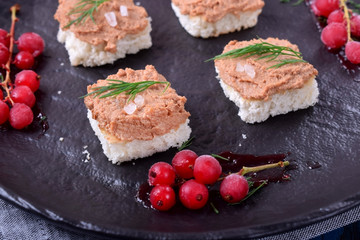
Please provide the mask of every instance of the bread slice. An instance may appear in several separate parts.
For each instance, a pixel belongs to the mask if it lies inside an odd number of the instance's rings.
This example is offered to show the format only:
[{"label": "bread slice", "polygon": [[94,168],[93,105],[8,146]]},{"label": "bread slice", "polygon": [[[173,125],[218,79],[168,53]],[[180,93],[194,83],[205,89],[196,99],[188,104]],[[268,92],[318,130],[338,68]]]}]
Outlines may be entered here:
[{"label": "bread slice", "polygon": [[215,22],[209,22],[200,16],[191,16],[182,14],[179,8],[173,2],[171,5],[183,28],[191,35],[195,37],[200,37],[204,38],[215,37],[219,36],[221,34],[225,34],[236,31],[240,31],[242,29],[246,29],[255,26],[257,23],[259,14],[261,13],[262,9],[251,11],[239,12],[238,16],[231,13],[226,14],[223,18]]},{"label": "bread slice", "polygon": [[152,42],[150,34],[151,30],[151,20],[152,19],[148,18],[149,22],[148,26],[142,31],[136,34],[127,34],[124,38],[117,41],[116,48],[117,49],[115,53],[110,52],[105,50],[105,44],[97,45],[96,46],[80,40],[69,30],[63,31],[60,27],[57,36],[58,41],[65,44],[65,47],[68,52],[71,65],[74,66],[82,65],[86,67],[92,67],[112,63],[118,59],[123,58],[128,54],[134,54],[138,52],[142,49],[146,49],[152,47]]},{"label": "bread slice", "polygon": [[96,135],[99,139],[104,153],[110,161],[114,164],[119,164],[123,162],[128,161],[135,159],[147,157],[152,155],[157,152],[162,152],[172,147],[177,147],[181,146],[181,144],[189,139],[191,133],[191,129],[189,126],[189,120],[179,126],[179,128],[161,136],[157,136],[150,140],[143,140],[121,141],[114,141],[108,140],[113,138],[100,129],[97,121],[93,119],[92,114],[89,109],[87,116],[90,122],[90,124]]},{"label": "bread slice", "polygon": [[[318,102],[319,91],[317,82],[314,77],[310,79],[306,82],[302,88],[290,90],[275,94],[270,97],[267,101],[259,100],[248,100],[244,98],[233,88],[225,83],[218,74],[217,77],[224,92],[225,96],[229,98],[239,109],[238,114],[243,121],[250,123],[263,122],[271,116],[277,116],[275,115],[285,114],[289,112],[307,108],[314,105]],[[219,71],[216,69],[217,73]]]}]

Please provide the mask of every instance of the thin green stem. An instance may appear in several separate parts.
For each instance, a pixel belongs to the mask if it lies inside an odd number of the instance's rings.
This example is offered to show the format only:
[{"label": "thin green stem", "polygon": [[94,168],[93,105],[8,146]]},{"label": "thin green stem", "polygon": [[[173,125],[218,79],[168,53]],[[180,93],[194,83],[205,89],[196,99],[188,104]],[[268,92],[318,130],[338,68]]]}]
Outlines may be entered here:
[{"label": "thin green stem", "polygon": [[83,22],[88,18],[90,18],[94,23],[95,25],[95,20],[93,16],[93,14],[101,4],[110,0],[81,0],[75,5],[74,9],[71,10],[68,15],[79,14],[81,15],[77,17],[77,18],[69,22],[64,28],[68,28],[73,24],[79,24]]},{"label": "thin green stem", "polygon": [[[254,56],[260,56],[256,60],[266,59],[267,62],[274,61],[279,61],[280,63],[272,65],[268,68],[278,68],[284,65],[299,62],[307,62],[301,58],[303,57],[300,52],[296,51],[289,47],[275,45],[261,40],[261,42],[250,45],[242,48],[236,49],[231,50],[227,52],[216,56],[210,59],[206,60],[206,62],[213,60],[228,58],[236,58],[240,57],[247,58]],[[277,60],[277,58],[280,56],[288,56],[293,58]]]}]

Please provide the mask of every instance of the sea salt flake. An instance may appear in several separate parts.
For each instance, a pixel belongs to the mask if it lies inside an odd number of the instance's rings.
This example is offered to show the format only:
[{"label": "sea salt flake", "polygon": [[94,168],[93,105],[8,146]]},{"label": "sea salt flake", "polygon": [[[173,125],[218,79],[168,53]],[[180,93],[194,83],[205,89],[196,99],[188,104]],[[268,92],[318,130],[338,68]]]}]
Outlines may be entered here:
[{"label": "sea salt flake", "polygon": [[124,17],[128,16],[128,8],[126,6],[122,5],[121,4],[120,9],[121,16],[125,16]]},{"label": "sea salt flake", "polygon": [[247,139],[247,135],[246,134],[242,134],[242,138],[245,139]]},{"label": "sea salt flake", "polygon": [[135,5],[140,6],[141,3],[140,2],[136,2]]},{"label": "sea salt flake", "polygon": [[144,97],[140,95],[136,95],[135,99],[134,100],[135,104],[139,107],[143,106],[144,104]]},{"label": "sea salt flake", "polygon": [[137,107],[137,105],[133,103],[131,103],[127,104],[124,108],[124,111],[128,114],[130,115],[134,113],[136,111]]},{"label": "sea salt flake", "polygon": [[111,27],[113,27],[117,26],[117,21],[116,16],[114,12],[108,12],[104,14],[105,17],[108,23]]},{"label": "sea salt flake", "polygon": [[58,91],[57,93],[59,96],[62,92],[63,91]]},{"label": "sea salt flake", "polygon": [[254,78],[256,74],[254,69],[253,66],[249,65],[250,64],[245,64],[244,67],[244,69],[248,76],[253,79]]},{"label": "sea salt flake", "polygon": [[239,72],[244,72],[245,70],[243,65],[239,62],[238,62],[236,66],[236,71]]},{"label": "sea salt flake", "polygon": [[60,142],[63,142],[64,140],[63,136],[62,138],[61,136],[59,139]]},{"label": "sea salt flake", "polygon": [[81,161],[85,162],[89,162],[91,158],[90,157],[90,152],[89,151],[85,149],[82,153],[83,154],[87,155],[84,157],[86,158]]}]

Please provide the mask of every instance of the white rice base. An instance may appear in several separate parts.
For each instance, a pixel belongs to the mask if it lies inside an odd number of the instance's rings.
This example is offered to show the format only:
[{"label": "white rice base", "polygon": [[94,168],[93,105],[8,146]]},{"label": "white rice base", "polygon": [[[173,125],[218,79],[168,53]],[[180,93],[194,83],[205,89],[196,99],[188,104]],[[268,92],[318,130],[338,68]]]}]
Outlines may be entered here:
[{"label": "white rice base", "polygon": [[240,12],[239,16],[229,13],[221,19],[216,22],[212,23],[206,21],[200,16],[196,16],[182,15],[180,9],[175,4],[171,3],[172,7],[182,26],[189,34],[195,37],[203,37],[201,38],[216,37],[220,35],[220,34],[224,34],[252,27],[257,24],[258,17],[262,10],[260,9],[253,11]]},{"label": "white rice base", "polygon": [[117,41],[117,51],[113,53],[104,50],[105,48],[105,44],[101,44],[96,46],[80,40],[76,37],[74,33],[69,30],[63,31],[60,27],[57,36],[57,38],[60,43],[65,43],[65,47],[68,52],[71,65],[74,66],[82,65],[86,67],[92,67],[112,63],[118,59],[123,58],[128,54],[134,54],[142,49],[146,49],[152,47],[152,42],[150,34],[151,30],[151,18],[147,18],[149,22],[147,27],[139,33],[135,34],[128,34],[123,38]]},{"label": "white rice base", "polygon": [[113,143],[108,141],[103,133],[98,126],[98,122],[92,118],[92,114],[89,109],[87,116],[90,122],[92,128],[99,139],[101,143],[104,153],[113,164],[119,164],[122,162],[129,161],[134,159],[147,157],[152,155],[157,152],[162,152],[172,147],[177,147],[181,146],[181,144],[189,139],[191,133],[191,129],[188,124],[189,124],[188,118],[185,123],[180,125],[177,130],[172,130],[168,133],[161,136],[157,136],[150,140],[135,140],[127,142],[123,141]]},{"label": "white rice base", "polygon": [[[300,109],[304,109],[314,105],[318,102],[319,91],[317,82],[315,79],[315,77],[307,81],[302,88],[289,90],[284,92],[275,94],[270,97],[267,101],[259,100],[249,100],[245,99],[233,88],[224,82],[219,75],[217,77],[224,92],[226,97],[227,97],[236,104],[239,108],[238,114],[242,120],[248,123],[253,123],[265,121],[267,119],[271,116],[277,116],[275,115],[285,114],[291,111],[295,111]],[[216,70],[218,74],[218,70],[216,69]]]}]

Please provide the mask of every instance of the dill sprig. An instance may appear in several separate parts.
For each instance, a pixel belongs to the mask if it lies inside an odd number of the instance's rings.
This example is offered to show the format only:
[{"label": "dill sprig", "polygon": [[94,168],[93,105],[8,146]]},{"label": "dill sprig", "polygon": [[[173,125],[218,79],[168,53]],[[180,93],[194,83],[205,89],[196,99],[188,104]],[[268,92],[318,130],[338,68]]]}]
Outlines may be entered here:
[{"label": "dill sprig", "polygon": [[128,102],[135,99],[136,94],[137,94],[144,91],[150,87],[156,84],[165,84],[166,86],[163,92],[167,90],[171,83],[167,82],[157,81],[147,81],[133,82],[131,83],[120,80],[112,79],[108,79],[106,80],[110,83],[108,85],[99,87],[95,87],[90,90],[94,90],[81,98],[83,98],[92,95],[95,97],[104,98],[118,95],[122,93],[129,95]]},{"label": "dill sprig", "polygon": [[[299,5],[304,2],[304,0],[297,0],[296,2],[291,5],[295,6]],[[290,0],[280,0],[281,3],[290,3]]]},{"label": "dill sprig", "polygon": [[212,157],[220,159],[227,161],[229,161],[229,159],[216,154],[211,154]]},{"label": "dill sprig", "polygon": [[[228,204],[230,205],[237,205],[243,202],[249,198],[256,192],[268,183],[268,181],[266,180],[264,181],[258,186],[254,189],[249,192],[246,196],[247,197],[243,198],[240,202],[233,203]],[[254,184],[253,182],[249,182],[249,189],[251,184],[251,188]]]},{"label": "dill sprig", "polygon": [[[241,57],[248,58],[254,56],[260,56],[256,60],[266,59],[267,62],[272,61],[276,61],[280,62],[269,67],[270,68],[278,68],[284,65],[299,62],[306,62],[302,57],[301,53],[292,49],[288,47],[275,45],[267,42],[261,41],[260,43],[256,43],[242,48],[236,49],[231,50],[227,52],[207,60],[208,61],[226,58],[236,58]],[[294,58],[284,59],[276,59],[280,56],[289,56]]]},{"label": "dill sprig", "polygon": [[357,13],[360,13],[360,4],[355,2],[352,0],[348,0],[347,3],[350,7],[351,5],[352,10]]},{"label": "dill sprig", "polygon": [[183,149],[187,148],[191,145],[194,138],[195,137],[192,137],[186,141],[179,147],[178,146],[178,151],[182,151]]},{"label": "dill sprig", "polygon": [[95,25],[95,20],[93,16],[94,10],[95,12],[98,7],[98,6],[105,2],[110,0],[80,0],[75,6],[67,15],[80,14],[80,16],[73,20],[68,23],[64,28],[68,28],[69,27],[73,24],[78,24],[84,22],[89,16],[94,23]]}]

